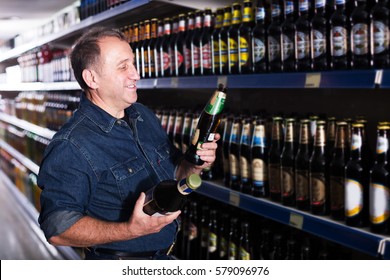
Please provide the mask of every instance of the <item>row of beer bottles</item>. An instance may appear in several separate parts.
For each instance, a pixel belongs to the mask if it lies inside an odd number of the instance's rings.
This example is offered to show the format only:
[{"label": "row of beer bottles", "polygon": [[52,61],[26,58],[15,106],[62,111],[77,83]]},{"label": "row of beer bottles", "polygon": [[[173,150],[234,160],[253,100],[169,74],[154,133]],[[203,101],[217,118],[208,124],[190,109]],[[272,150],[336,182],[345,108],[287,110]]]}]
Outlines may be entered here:
[{"label": "row of beer bottles", "polygon": [[285,1],[273,0],[271,7],[271,19],[268,25],[263,1],[258,1],[255,14],[250,0],[244,0],[243,14],[239,3],[217,9],[214,15],[211,9],[193,12],[162,20],[154,19],[123,27],[135,54],[137,68],[143,78],[191,75],[230,74],[261,72],[299,71],[358,68],[384,68],[389,66],[389,14],[386,0],[381,0],[368,12],[364,0],[359,0],[350,17],[346,17],[345,0],[336,0],[336,8],[330,17],[326,18],[326,0],[317,0],[313,17],[309,17],[309,0],[299,1],[299,17],[295,16],[294,1]]},{"label": "row of beer bottles", "polygon": [[[278,260],[287,259],[351,259],[363,257],[357,253],[328,241],[324,240],[287,226],[250,213],[232,206],[226,205],[214,200],[208,199],[198,194],[194,194],[187,202],[181,215],[181,225],[176,245],[175,255],[180,259],[248,260],[256,259],[267,260],[273,259]],[[363,258],[370,258],[365,255]]]}]

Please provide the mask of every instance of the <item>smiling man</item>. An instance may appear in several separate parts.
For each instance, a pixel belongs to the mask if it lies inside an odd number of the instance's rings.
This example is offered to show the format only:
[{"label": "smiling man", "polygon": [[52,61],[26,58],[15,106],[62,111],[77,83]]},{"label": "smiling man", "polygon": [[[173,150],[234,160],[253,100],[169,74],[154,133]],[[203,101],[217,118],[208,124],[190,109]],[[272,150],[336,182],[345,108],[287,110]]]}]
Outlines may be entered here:
[{"label": "smiling man", "polygon": [[140,78],[134,64],[134,55],[123,34],[117,30],[94,28],[80,38],[74,46],[71,56],[71,62],[75,77],[84,92],[78,109],[70,119],[53,138],[45,152],[38,179],[38,185],[42,188],[41,201],[41,210],[39,221],[48,241],[53,244],[86,248],[85,253],[87,259],[170,259],[169,250],[174,241],[178,228],[177,220],[180,211],[161,217],[150,217],[142,211],[145,198],[144,192],[163,180],[176,178],[180,179],[192,173],[200,173],[202,169],[214,162],[219,134],[213,142],[203,144],[202,149],[197,152],[205,162],[202,166],[196,166],[184,160],[182,153],[173,146],[154,113],[141,104],[137,102],[137,82]]}]

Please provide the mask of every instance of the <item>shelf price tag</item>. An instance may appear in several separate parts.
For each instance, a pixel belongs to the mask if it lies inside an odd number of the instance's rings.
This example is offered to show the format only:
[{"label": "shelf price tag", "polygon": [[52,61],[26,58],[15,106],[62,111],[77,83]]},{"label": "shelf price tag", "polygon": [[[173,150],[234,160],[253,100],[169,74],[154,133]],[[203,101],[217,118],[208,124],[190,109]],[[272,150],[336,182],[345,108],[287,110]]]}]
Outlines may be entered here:
[{"label": "shelf price tag", "polygon": [[178,88],[179,82],[179,81],[178,77],[172,77],[171,80],[171,88]]},{"label": "shelf price tag", "polygon": [[228,78],[227,76],[219,76],[217,80],[217,86],[216,86],[218,89],[219,84],[222,84],[226,87],[227,86]]},{"label": "shelf price tag", "polygon": [[304,216],[301,215],[296,213],[291,212],[290,215],[289,225],[299,229],[301,230],[303,228]]},{"label": "shelf price tag", "polygon": [[374,85],[377,89],[378,88],[381,86],[383,77],[383,70],[381,69],[377,70],[376,69],[375,78]]},{"label": "shelf price tag", "polygon": [[320,87],[321,79],[321,73],[307,73],[306,75],[305,88],[318,88]]},{"label": "shelf price tag", "polygon": [[229,203],[234,206],[239,207],[240,203],[240,195],[236,192],[230,192]]}]

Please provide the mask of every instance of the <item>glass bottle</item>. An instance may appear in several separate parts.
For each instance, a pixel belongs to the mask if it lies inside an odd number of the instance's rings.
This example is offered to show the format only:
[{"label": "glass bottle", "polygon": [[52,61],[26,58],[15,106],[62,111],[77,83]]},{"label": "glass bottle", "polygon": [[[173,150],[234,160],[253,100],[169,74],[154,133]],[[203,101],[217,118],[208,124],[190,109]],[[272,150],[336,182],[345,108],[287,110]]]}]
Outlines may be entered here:
[{"label": "glass bottle", "polygon": [[279,0],[272,0],[272,8],[271,6],[272,15],[271,22],[268,28],[267,34],[268,34],[268,54],[269,72],[279,72],[282,70],[281,51],[282,33],[281,24],[282,20],[281,11],[281,6]]},{"label": "glass bottle", "polygon": [[328,41],[329,39],[327,35],[328,33],[328,25],[326,15],[326,0],[315,0],[315,12],[313,17],[311,21],[311,37],[311,52],[312,70],[317,71],[322,71],[328,69]]},{"label": "glass bottle", "polygon": [[281,155],[281,196],[282,204],[288,206],[295,206],[295,175],[294,166],[295,156],[294,137],[295,131],[294,133],[295,119],[293,118],[289,118],[285,120],[286,125],[285,130],[286,130],[283,149]]},{"label": "glass bottle", "polygon": [[244,220],[241,224],[241,233],[239,243],[239,254],[238,259],[241,260],[250,260],[253,258],[252,247],[252,246],[249,235],[249,223],[245,221]]},{"label": "glass bottle", "polygon": [[283,147],[283,138],[282,123],[283,119],[277,116],[273,118],[272,131],[272,135],[270,147],[269,152],[268,162],[269,176],[268,175],[269,180],[269,184],[270,196],[271,200],[276,201],[281,201],[281,178],[280,174],[281,162],[281,155]]},{"label": "glass bottle", "polygon": [[183,41],[185,40],[186,36],[186,23],[185,14],[179,14],[179,18],[178,31],[175,41],[174,46],[174,56],[173,56],[175,60],[173,74],[175,76],[184,76],[185,74],[185,64],[184,59],[185,53]]},{"label": "glass bottle", "polygon": [[213,68],[212,61],[212,32],[213,30],[211,24],[212,26],[212,18],[211,9],[207,8],[204,13],[204,19],[202,32],[201,36],[200,51],[200,57],[201,69],[200,74],[203,75],[211,75],[213,70],[211,69]]},{"label": "glass bottle", "polygon": [[219,259],[218,244],[219,233],[218,231],[217,210],[211,208],[210,213],[209,223],[208,230],[208,259],[214,260]]},{"label": "glass bottle", "polygon": [[241,11],[241,5],[238,3],[234,3],[233,6],[233,11],[232,22],[230,27],[228,31],[228,65],[229,69],[228,73],[231,74],[238,74],[239,72],[239,29],[241,22],[242,18]]},{"label": "glass bottle", "polygon": [[310,34],[309,7],[309,0],[299,0],[299,16],[295,24],[296,26],[296,42],[297,64],[297,71],[308,71],[311,69],[310,40]]},{"label": "glass bottle", "polygon": [[148,69],[149,70],[146,74],[148,75],[145,75],[149,78],[155,77],[156,71],[155,67],[156,63],[156,59],[154,50],[155,50],[157,38],[157,24],[158,20],[155,18],[151,19],[150,39],[148,44],[147,45],[147,58],[149,66]]},{"label": "glass bottle", "polygon": [[230,221],[229,239],[228,242],[228,259],[231,260],[238,260],[239,256],[239,245],[238,226],[238,220],[236,217],[232,217]]},{"label": "glass bottle", "polygon": [[237,116],[234,119],[232,125],[229,143],[229,166],[230,174],[229,187],[234,190],[240,190],[240,170],[239,166],[240,150],[239,143],[241,128],[241,118]]},{"label": "glass bottle", "polygon": [[191,75],[200,75],[201,73],[201,38],[203,23],[203,13],[201,10],[197,10],[196,12],[195,10],[195,28],[192,36],[191,43],[191,64],[192,68],[191,71]]},{"label": "glass bottle", "polygon": [[251,140],[252,126],[252,122],[250,117],[244,117],[242,124],[242,128],[240,142],[240,162],[241,186],[240,188],[242,192],[248,194],[252,194],[251,165]]},{"label": "glass bottle", "polygon": [[252,39],[251,43],[252,45],[252,56],[253,72],[258,73],[262,73],[267,71],[267,57],[268,59],[267,50],[267,39],[265,23],[265,11],[263,3],[263,0],[259,0],[256,9],[256,24],[252,31],[251,35]]},{"label": "glass bottle", "polygon": [[222,135],[223,155],[223,168],[224,176],[223,174],[224,180],[224,185],[230,187],[230,161],[229,157],[230,145],[230,138],[233,121],[233,117],[230,113],[226,118],[226,120],[224,123],[223,133]]},{"label": "glass bottle", "polygon": [[157,39],[155,45],[154,51],[155,63],[155,70],[154,77],[158,77],[161,76],[162,62],[161,58],[161,54],[160,49],[161,51],[163,41],[164,33],[164,24],[163,20],[158,20],[157,26]]},{"label": "glass bottle", "polygon": [[285,12],[285,19],[282,24],[282,46],[281,44],[282,50],[282,67],[283,71],[287,72],[291,72],[296,71],[296,63],[295,36],[296,30],[294,12],[294,2],[289,0],[288,1],[284,1],[285,5],[284,14]]},{"label": "glass bottle", "polygon": [[221,57],[220,50],[219,42],[220,40],[220,33],[222,29],[223,22],[224,12],[223,8],[218,8],[216,12],[215,25],[212,35],[212,48],[211,48],[213,52],[212,59],[212,67],[213,65],[212,73],[218,75],[222,74],[221,66],[221,62],[220,55]]},{"label": "glass bottle", "polygon": [[252,0],[245,0],[244,3],[243,15],[242,22],[239,28],[238,38],[239,46],[238,51],[239,55],[238,60],[239,58],[239,68],[238,72],[242,74],[247,74],[252,72],[252,52],[251,37],[252,29],[254,28],[255,24],[252,5]]},{"label": "glass bottle", "polygon": [[208,260],[209,258],[208,252],[209,252],[208,244],[209,242],[209,219],[210,209],[208,205],[202,205],[201,208],[201,216],[199,226],[200,224],[200,245],[198,249],[199,249],[199,258],[202,260]]},{"label": "glass bottle", "polygon": [[373,63],[373,67],[377,69],[385,68],[389,67],[390,63],[389,40],[390,36],[389,29],[389,13],[388,0],[377,0],[377,2],[370,12],[370,20],[371,52]]},{"label": "glass bottle", "polygon": [[149,77],[149,58],[150,58],[148,54],[148,46],[150,42],[151,34],[151,27],[150,20],[145,20],[144,23],[144,38],[141,47],[140,51],[141,55],[141,78],[145,78]]},{"label": "glass bottle", "polygon": [[336,10],[332,15],[330,19],[330,26],[331,32],[330,37],[331,49],[331,65],[332,69],[337,70],[344,70],[348,69],[350,64],[349,57],[349,53],[350,51],[349,46],[349,42],[350,38],[348,18],[345,11],[345,0],[336,0]]},{"label": "glass bottle", "polygon": [[219,43],[220,55],[220,73],[223,74],[228,74],[229,72],[229,64],[228,43],[228,33],[231,23],[232,15],[230,6],[226,6],[224,9],[224,15],[223,26],[220,33]]},{"label": "glass bottle", "polygon": [[195,15],[193,12],[189,12],[187,18],[187,33],[183,43],[184,53],[185,74],[185,75],[189,76],[192,75],[192,64],[191,51],[192,39],[194,31],[195,23]]},{"label": "glass bottle", "polygon": [[161,64],[160,71],[161,69],[160,76],[163,77],[167,77],[171,75],[171,65],[172,67],[170,52],[170,44],[171,32],[172,20],[169,18],[165,18],[164,21],[164,32],[163,41],[160,50],[160,56]]}]

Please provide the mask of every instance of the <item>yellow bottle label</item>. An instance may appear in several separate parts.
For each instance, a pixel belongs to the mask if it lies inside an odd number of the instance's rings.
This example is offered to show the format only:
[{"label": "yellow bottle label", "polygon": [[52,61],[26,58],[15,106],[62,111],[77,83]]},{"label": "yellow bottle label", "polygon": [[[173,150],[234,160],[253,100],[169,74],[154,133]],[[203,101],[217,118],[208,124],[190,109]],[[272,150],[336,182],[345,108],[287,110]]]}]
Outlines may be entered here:
[{"label": "yellow bottle label", "polygon": [[249,47],[248,42],[245,37],[240,37],[240,47],[239,45],[240,51],[240,64],[241,66],[246,64],[248,62],[249,58]]},{"label": "yellow bottle label", "polygon": [[345,182],[345,213],[347,217],[352,217],[358,214],[362,211],[363,205],[363,187],[361,183],[355,180],[349,179],[347,178]]},{"label": "yellow bottle label", "polygon": [[229,46],[230,54],[229,52],[230,60],[230,66],[234,66],[238,61],[238,46],[237,41],[231,38],[229,40]]},{"label": "yellow bottle label", "polygon": [[390,189],[382,184],[371,183],[370,188],[370,204],[369,202],[370,208],[370,219],[373,224],[377,224],[385,222],[389,218],[390,214]]},{"label": "yellow bottle label", "polygon": [[240,247],[240,259],[243,260],[250,260],[251,258],[250,254],[249,252],[244,249],[246,248]]},{"label": "yellow bottle label", "polygon": [[220,40],[220,61],[222,65],[223,66],[227,65],[228,59],[228,49],[226,41]]},{"label": "yellow bottle label", "polygon": [[243,16],[243,17],[242,21],[245,22],[250,22],[254,20],[254,15],[253,11],[251,7],[244,7]]}]

